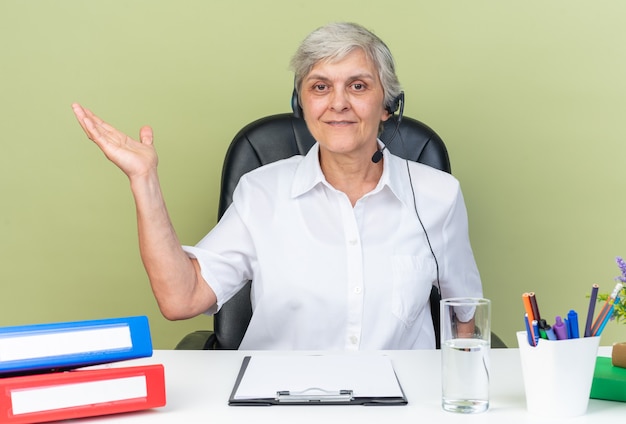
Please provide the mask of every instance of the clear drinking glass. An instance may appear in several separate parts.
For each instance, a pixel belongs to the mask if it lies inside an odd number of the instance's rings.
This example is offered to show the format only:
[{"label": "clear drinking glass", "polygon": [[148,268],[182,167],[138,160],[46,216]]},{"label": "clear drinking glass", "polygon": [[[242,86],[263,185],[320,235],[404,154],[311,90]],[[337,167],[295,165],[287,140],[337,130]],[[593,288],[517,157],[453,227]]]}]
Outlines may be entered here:
[{"label": "clear drinking glass", "polygon": [[441,338],[442,360],[442,408],[447,411],[463,413],[473,413],[486,411],[489,406],[489,358],[491,330],[490,325],[490,300],[481,298],[450,298],[441,300]]}]

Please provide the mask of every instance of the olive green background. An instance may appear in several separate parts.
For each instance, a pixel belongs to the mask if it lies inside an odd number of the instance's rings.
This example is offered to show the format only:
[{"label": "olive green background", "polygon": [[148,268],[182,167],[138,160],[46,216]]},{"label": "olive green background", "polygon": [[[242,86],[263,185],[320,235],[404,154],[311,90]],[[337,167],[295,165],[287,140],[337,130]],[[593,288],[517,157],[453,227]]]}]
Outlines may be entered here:
[{"label": "olive green background", "polygon": [[[584,319],[591,283],[600,283],[602,291],[610,291],[619,272],[613,258],[626,254],[625,192],[624,187],[626,92],[626,5],[623,1],[533,0],[518,2],[495,0],[424,1],[248,0],[233,1],[77,0],[4,0],[0,1],[0,202],[0,326],[142,314],[150,316],[155,348],[172,348],[187,331],[212,328],[211,318],[205,316],[182,322],[168,322],[159,313],[138,255],[134,207],[126,178],[85,138],[71,112],[71,102],[82,103],[133,136],[143,124],[153,125],[160,159],[160,175],[171,216],[183,244],[195,244],[215,223],[222,160],[229,142],[240,127],[261,116],[288,111],[293,78],[287,64],[303,36],[324,23],[343,20],[359,22],[384,38],[394,54],[407,99],[405,114],[424,121],[439,133],[448,146],[454,174],[461,181],[468,208],[473,246],[484,284],[485,296],[493,300],[493,329],[511,346],[516,346],[515,331],[523,329],[521,293],[535,290],[543,316],[551,320],[575,307]],[[612,323],[602,336],[602,345],[626,339],[625,326]]]}]

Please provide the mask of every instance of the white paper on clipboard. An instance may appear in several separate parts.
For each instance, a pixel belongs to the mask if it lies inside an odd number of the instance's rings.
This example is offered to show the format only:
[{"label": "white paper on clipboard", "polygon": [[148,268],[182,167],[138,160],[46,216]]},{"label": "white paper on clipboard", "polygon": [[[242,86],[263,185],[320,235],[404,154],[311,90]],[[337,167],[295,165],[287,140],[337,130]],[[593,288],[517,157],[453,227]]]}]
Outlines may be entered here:
[{"label": "white paper on clipboard", "polygon": [[406,400],[389,357],[382,355],[263,355],[250,357],[233,393],[232,400],[272,399],[277,397],[277,393],[339,393],[343,391],[350,391],[353,398],[381,399],[390,398]]}]

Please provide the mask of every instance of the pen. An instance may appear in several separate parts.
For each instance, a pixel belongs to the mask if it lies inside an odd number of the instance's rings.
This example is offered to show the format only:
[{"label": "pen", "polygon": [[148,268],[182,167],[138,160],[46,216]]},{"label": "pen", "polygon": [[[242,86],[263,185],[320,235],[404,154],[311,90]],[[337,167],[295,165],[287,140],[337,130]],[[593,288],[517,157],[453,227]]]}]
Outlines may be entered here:
[{"label": "pen", "polygon": [[534,338],[533,337],[530,327],[529,319],[528,314],[525,314],[524,317],[525,324],[527,335],[528,342],[530,346],[535,346]]},{"label": "pen", "polygon": [[553,327],[554,332],[556,336],[557,340],[562,340],[567,339],[567,332],[566,327],[562,320],[561,316],[556,316],[556,322]]},{"label": "pen", "polygon": [[[525,311],[528,316],[529,323],[532,323],[535,319],[533,313],[529,295],[529,293],[523,293],[522,298],[525,310]],[[531,324],[530,328],[530,332],[533,339],[534,341],[535,339],[535,334]]]},{"label": "pen", "polygon": [[539,340],[539,331],[538,324],[537,320],[533,320],[532,323],[532,327],[534,338],[535,346],[538,344]]},{"label": "pen", "polygon": [[616,284],[616,285],[613,291],[607,300],[597,317],[593,324],[591,332],[594,337],[597,333],[600,326],[604,320],[608,311],[618,295],[624,285],[620,282]]},{"label": "pen", "polygon": [[569,338],[579,338],[579,332],[578,315],[575,310],[570,310],[568,313],[568,320],[567,318],[569,329]]},{"label": "pen", "polygon": [[610,319],[612,317],[615,305],[619,300],[619,296],[618,296],[610,307],[608,312],[605,318],[594,336],[600,336],[605,326]]},{"label": "pen", "polygon": [[592,287],[590,298],[588,313],[586,322],[585,329],[584,337],[588,337],[592,336],[592,323],[595,309],[595,305],[597,300],[597,295],[599,287],[598,284],[593,284]]}]

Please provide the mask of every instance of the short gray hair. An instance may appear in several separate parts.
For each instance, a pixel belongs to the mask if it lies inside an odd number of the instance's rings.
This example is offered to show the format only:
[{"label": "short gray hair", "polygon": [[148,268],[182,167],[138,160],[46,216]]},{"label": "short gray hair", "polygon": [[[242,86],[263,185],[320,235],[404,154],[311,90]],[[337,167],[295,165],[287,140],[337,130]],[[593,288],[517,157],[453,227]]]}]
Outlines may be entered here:
[{"label": "short gray hair", "polygon": [[392,106],[402,90],[395,71],[395,65],[393,57],[389,49],[383,41],[369,30],[357,24],[344,22],[342,23],[332,23],[319,28],[307,36],[301,44],[291,60],[291,68],[295,75],[294,85],[299,97],[301,92],[301,85],[304,78],[319,61],[339,61],[356,49],[360,48],[373,63],[378,71],[384,94],[384,104],[386,108]]}]

